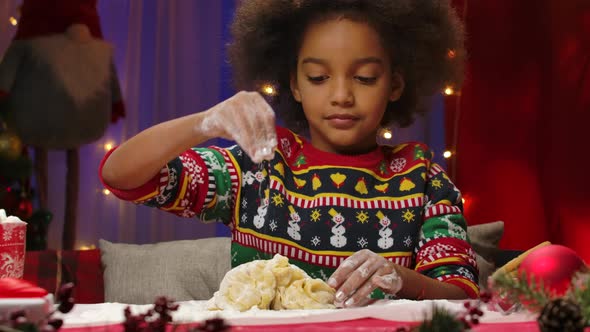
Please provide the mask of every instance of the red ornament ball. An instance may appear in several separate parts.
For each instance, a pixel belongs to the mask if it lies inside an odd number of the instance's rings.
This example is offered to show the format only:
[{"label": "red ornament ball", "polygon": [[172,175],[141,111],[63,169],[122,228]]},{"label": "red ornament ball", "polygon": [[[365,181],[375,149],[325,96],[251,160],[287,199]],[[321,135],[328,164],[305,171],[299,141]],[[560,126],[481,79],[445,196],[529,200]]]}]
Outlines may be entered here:
[{"label": "red ornament ball", "polygon": [[15,212],[15,215],[24,221],[28,221],[28,220],[32,215],[33,210],[33,206],[32,202],[30,198],[21,196],[20,200],[19,201],[18,206]]},{"label": "red ornament ball", "polygon": [[544,286],[554,294],[558,296],[565,294],[571,284],[572,278],[576,272],[586,268],[585,263],[575,251],[567,247],[560,245],[549,245],[537,249],[526,256],[520,264],[518,269],[520,273],[525,272],[528,278],[533,277],[536,282],[542,281]]}]

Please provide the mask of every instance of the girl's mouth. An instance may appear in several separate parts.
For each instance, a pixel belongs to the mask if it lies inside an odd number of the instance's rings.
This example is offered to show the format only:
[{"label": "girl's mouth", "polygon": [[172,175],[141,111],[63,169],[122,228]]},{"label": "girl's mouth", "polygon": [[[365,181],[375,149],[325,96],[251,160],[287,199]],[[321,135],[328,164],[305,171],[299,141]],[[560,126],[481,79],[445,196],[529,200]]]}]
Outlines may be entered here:
[{"label": "girl's mouth", "polygon": [[359,120],[359,118],[355,116],[348,114],[332,114],[334,115],[330,115],[325,118],[330,126],[331,126],[337,129],[349,129],[355,125]]}]

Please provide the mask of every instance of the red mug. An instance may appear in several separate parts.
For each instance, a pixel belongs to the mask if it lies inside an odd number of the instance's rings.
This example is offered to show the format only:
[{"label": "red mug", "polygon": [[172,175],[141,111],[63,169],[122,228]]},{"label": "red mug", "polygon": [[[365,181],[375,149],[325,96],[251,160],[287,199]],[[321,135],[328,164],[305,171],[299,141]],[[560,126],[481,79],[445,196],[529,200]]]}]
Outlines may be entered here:
[{"label": "red mug", "polygon": [[17,219],[9,217],[8,219],[0,222],[0,278],[22,278],[24,270],[26,238],[26,223]]}]

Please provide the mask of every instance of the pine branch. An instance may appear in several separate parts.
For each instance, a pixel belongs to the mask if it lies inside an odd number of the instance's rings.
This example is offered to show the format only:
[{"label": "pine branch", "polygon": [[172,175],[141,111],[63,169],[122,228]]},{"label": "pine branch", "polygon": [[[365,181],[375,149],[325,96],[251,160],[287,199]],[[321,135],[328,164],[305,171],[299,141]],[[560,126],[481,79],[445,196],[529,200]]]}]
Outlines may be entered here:
[{"label": "pine branch", "polygon": [[590,325],[590,271],[586,271],[584,272],[580,272],[575,275],[572,282],[572,286],[568,295],[572,300],[578,304],[581,310],[586,326]]},{"label": "pine branch", "polygon": [[520,303],[532,312],[540,312],[547,303],[552,300],[551,294],[543,284],[542,280],[536,281],[533,275],[528,278],[525,272],[517,272],[516,276],[509,273],[499,273],[493,280],[493,287],[500,296],[516,303]]},{"label": "pine branch", "polygon": [[432,316],[430,320],[426,319],[418,326],[416,328],[414,331],[421,332],[460,332],[465,331],[465,325],[457,317],[447,310],[434,305],[434,307],[432,310]]}]

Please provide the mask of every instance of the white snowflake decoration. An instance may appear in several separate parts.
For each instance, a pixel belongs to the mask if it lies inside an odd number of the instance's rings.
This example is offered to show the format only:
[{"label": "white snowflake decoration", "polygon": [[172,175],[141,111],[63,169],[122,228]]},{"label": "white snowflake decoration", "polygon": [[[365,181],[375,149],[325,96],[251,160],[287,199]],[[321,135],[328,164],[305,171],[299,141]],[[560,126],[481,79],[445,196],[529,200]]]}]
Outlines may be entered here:
[{"label": "white snowflake decoration", "polygon": [[406,247],[410,247],[412,246],[412,242],[413,242],[411,238],[411,236],[407,235],[409,236],[406,236],[403,242]]},{"label": "white snowflake decoration", "polygon": [[358,247],[365,248],[368,244],[368,242],[366,238],[362,237],[358,239],[357,244],[360,246]]},{"label": "white snowflake decoration", "polygon": [[243,224],[247,222],[247,215],[245,214],[244,213],[241,217],[241,223]]},{"label": "white snowflake decoration", "polygon": [[248,200],[244,199],[241,204],[244,209],[247,207],[247,201]]},{"label": "white snowflake decoration", "polygon": [[3,235],[3,240],[6,242],[11,240],[12,238],[12,229],[9,229],[7,226]]},{"label": "white snowflake decoration", "polygon": [[458,273],[463,276],[469,279],[474,280],[475,278],[473,274],[467,269],[465,267],[461,267],[457,269],[457,273]]},{"label": "white snowflake decoration", "polygon": [[312,244],[317,247],[320,243],[321,241],[319,237],[318,236],[314,236],[311,241]]},{"label": "white snowflake decoration", "polygon": [[282,149],[285,154],[287,158],[290,158],[292,153],[290,143],[288,139],[286,138],[281,138],[281,145]]},{"label": "white snowflake decoration", "polygon": [[278,227],[276,221],[274,220],[272,220],[269,225],[269,227],[272,229],[270,230],[274,232],[277,228]]},{"label": "white snowflake decoration", "polygon": [[401,172],[404,168],[405,167],[407,162],[405,158],[397,158],[393,160],[392,160],[390,164],[390,168],[392,172]]}]

